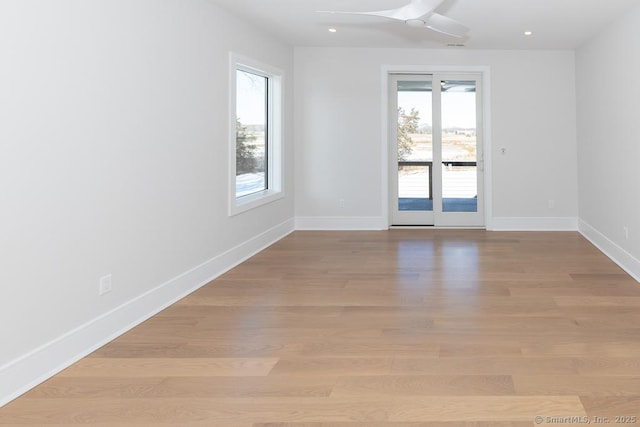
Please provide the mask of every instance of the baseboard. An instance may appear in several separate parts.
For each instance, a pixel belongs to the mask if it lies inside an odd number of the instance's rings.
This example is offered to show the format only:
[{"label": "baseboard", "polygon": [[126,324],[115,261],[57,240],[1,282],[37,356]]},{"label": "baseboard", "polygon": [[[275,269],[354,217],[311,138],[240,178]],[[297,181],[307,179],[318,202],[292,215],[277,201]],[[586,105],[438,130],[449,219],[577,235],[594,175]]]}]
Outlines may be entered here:
[{"label": "baseboard", "polygon": [[[500,217],[496,218],[492,218],[490,230],[495,231],[578,231],[578,225],[577,218],[569,217]],[[383,217],[295,217],[296,230],[386,230],[390,228]]]},{"label": "baseboard", "polygon": [[0,407],[34,387],[156,314],[267,247],[294,231],[294,220],[291,219],[211,259],[104,314],[13,361],[0,367]]},{"label": "baseboard", "polygon": [[579,222],[579,232],[588,240],[601,251],[636,280],[640,283],[640,261],[621,247],[615,243],[599,231],[581,219]]},{"label": "baseboard", "polygon": [[296,226],[296,230],[384,230],[388,229],[388,225],[383,217],[296,217],[295,222]]},{"label": "baseboard", "polygon": [[571,217],[494,217],[492,220],[491,230],[494,231],[578,231],[578,222],[577,218]]}]

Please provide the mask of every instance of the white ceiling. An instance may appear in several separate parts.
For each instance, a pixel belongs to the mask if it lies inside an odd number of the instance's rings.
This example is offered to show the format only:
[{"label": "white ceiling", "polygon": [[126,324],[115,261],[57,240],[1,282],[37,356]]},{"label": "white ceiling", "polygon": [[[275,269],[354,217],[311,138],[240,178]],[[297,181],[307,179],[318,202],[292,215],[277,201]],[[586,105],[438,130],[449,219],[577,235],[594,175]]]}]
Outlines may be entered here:
[{"label": "white ceiling", "polygon": [[[445,0],[437,11],[461,22],[471,29],[467,38],[463,40],[438,34],[423,28],[412,28],[398,22],[376,17],[317,14],[318,10],[366,11],[396,8],[407,4],[410,0],[208,0],[294,46],[388,47],[431,48],[444,48],[450,43],[464,43],[465,47],[456,49],[575,49],[632,7],[639,4],[640,0]],[[533,31],[533,36],[525,36],[523,31]],[[334,34],[327,30],[332,27],[339,31]]]}]

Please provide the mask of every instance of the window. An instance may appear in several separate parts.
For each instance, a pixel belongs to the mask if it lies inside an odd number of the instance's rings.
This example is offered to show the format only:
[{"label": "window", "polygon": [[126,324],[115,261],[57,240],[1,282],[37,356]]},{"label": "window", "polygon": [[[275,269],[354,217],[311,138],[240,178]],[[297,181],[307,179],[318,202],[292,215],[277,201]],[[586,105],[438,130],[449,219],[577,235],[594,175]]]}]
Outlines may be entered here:
[{"label": "window", "polygon": [[281,112],[282,108],[282,72],[274,68],[240,56],[231,54],[231,78],[230,169],[230,199],[229,214],[234,215],[283,197],[281,184],[282,168]]}]

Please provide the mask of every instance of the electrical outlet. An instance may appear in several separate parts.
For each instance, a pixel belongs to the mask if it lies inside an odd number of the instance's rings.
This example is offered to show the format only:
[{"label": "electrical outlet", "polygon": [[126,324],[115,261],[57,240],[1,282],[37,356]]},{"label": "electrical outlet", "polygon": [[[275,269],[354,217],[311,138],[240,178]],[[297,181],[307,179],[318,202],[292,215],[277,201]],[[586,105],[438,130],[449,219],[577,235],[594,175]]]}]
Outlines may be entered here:
[{"label": "electrical outlet", "polygon": [[624,226],[623,229],[623,230],[625,237],[626,240],[629,240],[629,231],[628,226]]},{"label": "electrical outlet", "polygon": [[344,208],[345,206],[345,200],[343,199],[339,199],[339,208]]},{"label": "electrical outlet", "polygon": [[112,278],[111,274],[104,276],[99,279],[99,295],[101,296],[111,292],[112,288]]},{"label": "electrical outlet", "polygon": [[549,208],[550,209],[554,209],[555,207],[555,201],[553,200],[549,200],[548,204]]}]

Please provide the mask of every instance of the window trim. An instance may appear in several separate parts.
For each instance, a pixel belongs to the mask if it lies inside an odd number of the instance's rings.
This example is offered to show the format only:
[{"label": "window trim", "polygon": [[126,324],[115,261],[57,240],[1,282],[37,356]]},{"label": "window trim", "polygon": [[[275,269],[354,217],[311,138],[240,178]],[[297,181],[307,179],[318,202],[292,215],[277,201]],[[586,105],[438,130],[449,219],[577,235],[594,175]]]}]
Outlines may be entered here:
[{"label": "window trim", "polygon": [[[229,89],[230,93],[229,108],[229,216],[233,216],[278,200],[284,197],[282,174],[283,174],[283,149],[282,126],[283,100],[283,87],[284,73],[280,69],[243,56],[231,51],[229,72],[230,80]],[[268,189],[245,196],[236,197],[236,121],[237,117],[236,102],[237,97],[236,74],[237,70],[249,72],[267,78],[267,127],[265,136],[267,140],[266,165],[267,170],[265,178]]]}]

